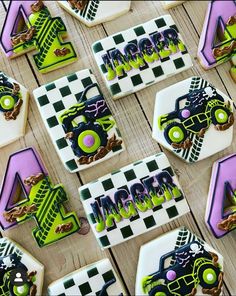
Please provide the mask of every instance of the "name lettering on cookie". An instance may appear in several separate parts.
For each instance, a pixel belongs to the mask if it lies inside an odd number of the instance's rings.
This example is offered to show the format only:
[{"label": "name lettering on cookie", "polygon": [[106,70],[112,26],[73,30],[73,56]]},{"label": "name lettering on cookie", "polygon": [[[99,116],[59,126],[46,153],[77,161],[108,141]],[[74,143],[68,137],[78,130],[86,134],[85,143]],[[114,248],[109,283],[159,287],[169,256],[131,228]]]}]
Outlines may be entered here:
[{"label": "name lettering on cookie", "polygon": [[233,0],[231,0],[226,3],[219,1],[211,1],[209,5],[202,34],[200,39],[199,50],[199,57],[204,67],[207,69],[215,66],[230,59],[232,60],[233,66],[230,71],[233,78],[236,81],[235,54],[236,50],[236,2]]},{"label": "name lettering on cookie", "polygon": [[34,61],[39,71],[43,73],[54,70],[76,60],[76,54],[71,42],[62,42],[66,32],[66,28],[65,25],[60,17],[52,17],[49,11],[42,1],[38,1],[11,1],[8,10],[4,25],[0,37],[0,42],[4,52],[8,57],[12,58],[18,55],[23,54],[31,50],[35,49],[39,52],[33,55]]},{"label": "name lettering on cookie", "polygon": [[106,80],[112,80],[118,76],[119,77],[124,75],[124,73],[128,72],[133,69],[140,69],[148,64],[154,63],[155,61],[162,60],[178,52],[185,52],[186,50],[185,46],[181,39],[179,38],[178,34],[174,28],[170,28],[160,32],[155,32],[151,34],[149,38],[144,38],[130,42],[125,46],[122,53],[119,49],[112,49],[106,54],[102,56],[103,61],[107,71]]},{"label": "name lettering on cookie", "polygon": [[98,232],[102,231],[106,228],[112,227],[115,221],[117,223],[124,219],[128,219],[132,217],[137,216],[139,211],[141,212],[145,212],[163,204],[173,198],[178,198],[182,196],[181,190],[175,185],[172,178],[168,172],[161,172],[161,173],[143,180],[143,183],[135,183],[129,187],[130,194],[124,189],[120,189],[115,192],[113,196],[104,196],[100,198],[100,207],[98,202],[91,203],[91,205],[96,222],[97,222],[96,229]]},{"label": "name lettering on cookie", "polygon": [[57,241],[73,233],[77,232],[80,228],[79,220],[74,212],[66,213],[62,204],[67,200],[67,195],[62,184],[53,185],[48,174],[35,150],[31,148],[27,148],[10,156],[0,195],[0,207],[1,211],[0,220],[1,226],[4,230],[12,227],[18,224],[33,218],[37,225],[32,232],[39,246],[42,247]]}]

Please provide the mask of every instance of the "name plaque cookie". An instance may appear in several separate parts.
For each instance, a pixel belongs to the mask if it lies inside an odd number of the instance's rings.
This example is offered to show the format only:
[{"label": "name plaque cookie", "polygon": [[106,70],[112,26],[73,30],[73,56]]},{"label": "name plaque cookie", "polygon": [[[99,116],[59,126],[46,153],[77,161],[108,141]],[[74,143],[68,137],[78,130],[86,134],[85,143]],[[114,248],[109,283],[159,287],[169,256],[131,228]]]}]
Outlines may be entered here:
[{"label": "name plaque cookie", "polygon": [[59,295],[70,296],[74,295],[109,296],[107,295],[113,296],[115,295],[120,296],[127,295],[122,284],[116,274],[108,258],[99,261],[81,268],[50,284],[48,288],[48,295],[51,296],[61,296]]},{"label": "name plaque cookie", "polygon": [[165,15],[160,17],[113,35],[94,43],[92,47],[95,58],[100,71],[114,100],[135,92],[161,80],[190,68],[192,64],[190,56],[174,22],[170,15]]},{"label": "name plaque cookie", "polygon": [[93,231],[101,247],[106,248],[113,246],[164,224],[188,212],[189,208],[180,186],[167,158],[164,153],[160,153],[124,167],[93,182],[85,185],[79,188],[80,197]]}]

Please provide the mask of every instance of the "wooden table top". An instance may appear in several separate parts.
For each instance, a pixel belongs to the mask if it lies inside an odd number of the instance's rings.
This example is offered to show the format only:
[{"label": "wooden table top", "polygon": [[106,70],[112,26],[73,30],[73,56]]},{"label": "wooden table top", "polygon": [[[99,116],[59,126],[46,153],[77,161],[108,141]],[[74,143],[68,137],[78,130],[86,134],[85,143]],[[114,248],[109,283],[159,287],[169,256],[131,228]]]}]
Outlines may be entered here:
[{"label": "wooden table top", "polygon": [[[67,27],[69,35],[69,40],[73,42],[79,57],[78,61],[68,66],[46,74],[41,74],[36,70],[31,53],[10,61],[0,52],[0,69],[18,81],[30,90],[31,96],[25,137],[5,147],[0,149],[0,180],[3,177],[7,161],[10,154],[24,147],[33,146],[40,152],[54,183],[63,182],[70,198],[65,207],[69,210],[76,210],[79,216],[85,216],[78,194],[78,187],[101,176],[130,163],[163,150],[167,155],[178,176],[191,208],[190,213],[164,226],[151,231],[105,251],[101,251],[91,231],[88,235],[82,236],[75,234],[50,246],[38,248],[30,232],[35,222],[31,221],[1,234],[13,239],[25,248],[45,266],[44,291],[51,282],[74,270],[103,258],[109,257],[125,286],[128,294],[134,295],[134,291],[139,251],[141,245],[172,229],[184,225],[208,242],[224,256],[224,294],[229,295],[236,295],[236,283],[235,279],[236,271],[236,230],[221,239],[215,239],[206,226],[204,219],[212,165],[214,161],[236,151],[236,129],[234,129],[234,140],[230,147],[206,159],[191,165],[185,163],[169,152],[164,149],[153,140],[151,135],[154,105],[156,92],[170,85],[192,76],[197,75],[206,79],[233,99],[236,99],[236,91],[235,84],[229,75],[230,61],[208,71],[204,71],[197,60],[197,49],[207,7],[207,1],[189,1],[166,12],[159,1],[132,1],[131,11],[115,20],[90,28],[88,28],[59,7],[56,1],[48,1],[47,4],[53,16],[61,16]],[[63,76],[86,68],[91,68],[98,81],[122,133],[126,146],[126,151],[115,157],[78,174],[71,174],[66,171],[57,154],[42,121],[32,94],[33,90],[39,86]],[[193,68],[119,100],[113,101],[106,88],[92,54],[91,47],[92,43],[109,35],[142,23],[154,18],[168,13],[172,16],[180,31],[191,55],[194,64]],[[9,2],[3,1],[0,5],[0,27],[1,29]]]}]

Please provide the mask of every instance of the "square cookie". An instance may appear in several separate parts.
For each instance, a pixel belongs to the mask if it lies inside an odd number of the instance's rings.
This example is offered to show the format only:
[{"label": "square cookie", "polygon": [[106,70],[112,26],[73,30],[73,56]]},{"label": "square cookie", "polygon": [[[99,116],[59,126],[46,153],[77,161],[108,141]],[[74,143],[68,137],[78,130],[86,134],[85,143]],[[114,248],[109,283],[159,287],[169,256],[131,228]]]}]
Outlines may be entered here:
[{"label": "square cookie", "polygon": [[156,295],[176,295],[180,296],[199,295],[222,295],[223,291],[223,267],[224,259],[222,255],[201,239],[184,227],[181,227],[165,234],[143,245],[140,249],[138,265],[137,271],[135,295],[147,295],[151,296]]},{"label": "square cookie", "polygon": [[167,78],[168,77],[183,71],[191,67],[192,63],[191,59],[175,24],[170,14],[151,20],[147,22],[105,38],[96,42],[91,46],[98,66],[108,88],[112,95],[113,99],[117,99],[140,90],[152,84]]},{"label": "square cookie", "polygon": [[102,248],[108,248],[139,235],[164,224],[189,212],[189,208],[180,186],[167,158],[164,153],[159,153],[124,167],[79,188],[80,197],[93,231],[99,243]]},{"label": "square cookie", "polygon": [[208,157],[228,147],[232,142],[234,118],[233,111],[233,101],[227,96],[208,82],[200,77],[192,77],[168,87],[157,93],[156,98],[156,102],[154,111],[153,132],[153,138],[166,148],[187,162],[192,163]]},{"label": "square cookie", "polygon": [[205,220],[207,225],[212,232],[216,238],[220,238],[227,234],[231,231],[235,230],[236,212],[236,197],[235,199],[236,179],[235,177],[236,173],[236,154],[232,154],[216,161],[213,165],[207,204],[206,211]]},{"label": "square cookie", "polygon": [[73,272],[58,280],[49,285],[48,290],[48,294],[52,296],[59,296],[61,295],[68,296],[83,295],[81,296],[89,295],[93,296],[95,295],[99,296],[108,295],[112,296],[117,295],[121,296],[126,294],[125,290],[122,284],[118,278],[108,258],[86,266]]},{"label": "square cookie", "polygon": [[64,77],[36,89],[33,93],[43,120],[46,127],[58,154],[67,170],[72,173],[85,169],[112,157],[118,154],[124,150],[124,145],[119,130],[102,94],[95,78],[90,70],[86,69]]},{"label": "square cookie", "polygon": [[131,1],[109,1],[89,0],[91,1],[85,0],[65,0],[63,1],[58,1],[58,4],[72,15],[89,27],[114,19],[128,12],[130,8]]},{"label": "square cookie", "polygon": [[29,93],[27,89],[23,86],[13,79],[9,77],[4,73],[0,71],[0,128],[2,132],[0,134],[0,148],[11,143],[25,135],[25,128],[27,120],[28,108]]},{"label": "square cookie", "polygon": [[10,295],[13,296],[17,296],[21,295],[27,296],[32,295],[42,295],[42,290],[44,278],[44,266],[23,248],[12,240],[5,237],[0,239],[0,266],[1,282],[0,287],[1,291],[1,295],[6,296]]}]

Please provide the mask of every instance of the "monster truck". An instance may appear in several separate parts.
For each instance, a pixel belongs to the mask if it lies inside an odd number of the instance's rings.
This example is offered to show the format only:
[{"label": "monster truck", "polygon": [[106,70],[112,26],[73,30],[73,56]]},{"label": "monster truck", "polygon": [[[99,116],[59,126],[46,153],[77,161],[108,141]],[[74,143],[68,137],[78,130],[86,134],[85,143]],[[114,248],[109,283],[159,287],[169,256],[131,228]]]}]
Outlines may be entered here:
[{"label": "monster truck", "polygon": [[[221,291],[222,283],[222,273],[219,265],[216,261],[218,260],[218,256],[205,250],[202,244],[197,241],[193,241],[193,242],[180,248],[176,251],[173,251],[161,257],[160,261],[159,270],[153,274],[144,278],[143,281],[143,290],[150,296],[169,296],[174,295],[178,296],[193,295],[199,284],[205,291],[203,292],[210,292],[214,289]],[[171,266],[165,267],[165,262],[174,257],[176,262]]]},{"label": "monster truck", "polygon": [[168,143],[173,146],[183,143],[188,139],[190,133],[196,134],[202,137],[211,124],[214,124],[217,130],[224,130],[230,127],[234,121],[233,114],[231,109],[230,102],[226,103],[221,95],[217,93],[215,89],[210,86],[203,89],[197,90],[180,97],[176,101],[175,110],[158,118],[159,129],[164,131],[164,136]]}]

